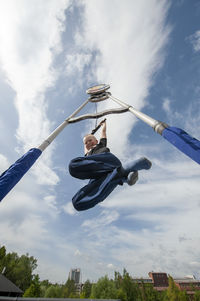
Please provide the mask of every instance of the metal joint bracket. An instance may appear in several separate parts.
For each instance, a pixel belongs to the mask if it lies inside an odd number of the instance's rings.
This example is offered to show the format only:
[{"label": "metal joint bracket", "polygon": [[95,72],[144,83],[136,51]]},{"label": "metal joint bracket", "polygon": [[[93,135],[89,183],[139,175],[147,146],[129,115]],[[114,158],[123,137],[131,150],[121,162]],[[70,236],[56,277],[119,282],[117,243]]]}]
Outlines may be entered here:
[{"label": "metal joint bracket", "polygon": [[89,101],[92,102],[98,102],[103,101],[109,98],[110,94],[110,92],[104,92],[99,94],[93,95],[92,94],[89,98]]},{"label": "metal joint bracket", "polygon": [[158,120],[154,127],[153,128],[155,132],[160,134],[161,136],[164,129],[169,127],[169,125],[165,123]]}]

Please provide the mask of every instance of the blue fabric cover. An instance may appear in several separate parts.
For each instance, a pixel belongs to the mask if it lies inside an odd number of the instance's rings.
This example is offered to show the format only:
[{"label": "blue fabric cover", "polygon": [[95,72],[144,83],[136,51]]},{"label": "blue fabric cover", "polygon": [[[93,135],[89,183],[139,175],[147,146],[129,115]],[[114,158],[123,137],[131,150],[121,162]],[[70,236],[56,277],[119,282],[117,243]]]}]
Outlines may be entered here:
[{"label": "blue fabric cover", "polygon": [[12,165],[3,173],[1,174],[0,179],[0,202],[7,194],[20,180],[23,176],[30,168],[35,162],[38,158],[41,155],[42,151],[36,148],[32,148]]},{"label": "blue fabric cover", "polygon": [[200,141],[191,136],[183,130],[179,128],[173,127],[168,127],[162,132],[162,136],[176,147],[181,151],[191,158],[193,160],[200,164]]},{"label": "blue fabric cover", "polygon": [[103,153],[84,157],[79,157],[72,160],[69,165],[69,171],[72,176],[81,179],[90,179],[89,183],[77,192],[72,199],[72,202],[75,209],[79,211],[88,209],[93,207],[100,202],[102,202],[114,189],[118,185],[124,185],[122,184],[128,180],[121,172],[120,173],[122,165],[119,159],[111,153]]}]

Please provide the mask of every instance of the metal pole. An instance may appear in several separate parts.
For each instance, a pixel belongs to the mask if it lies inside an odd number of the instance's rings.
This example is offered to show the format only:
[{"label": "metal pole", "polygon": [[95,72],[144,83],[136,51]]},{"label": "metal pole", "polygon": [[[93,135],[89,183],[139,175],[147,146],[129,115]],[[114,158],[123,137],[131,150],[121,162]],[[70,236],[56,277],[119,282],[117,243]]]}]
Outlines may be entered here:
[{"label": "metal pole", "polygon": [[71,114],[68,118],[64,120],[64,122],[60,125],[45,139],[42,144],[38,146],[38,150],[39,149],[43,152],[50,144],[59,134],[68,124],[70,119],[80,112],[83,107],[89,102],[89,99],[87,99],[78,109]]},{"label": "metal pole", "polygon": [[162,131],[166,128],[169,127],[166,123],[156,120],[145,114],[137,110],[131,106],[120,100],[114,97],[108,92],[107,93],[111,99],[123,107],[129,108],[127,109],[137,117],[146,123],[150,126],[158,133],[161,135],[162,135]]}]

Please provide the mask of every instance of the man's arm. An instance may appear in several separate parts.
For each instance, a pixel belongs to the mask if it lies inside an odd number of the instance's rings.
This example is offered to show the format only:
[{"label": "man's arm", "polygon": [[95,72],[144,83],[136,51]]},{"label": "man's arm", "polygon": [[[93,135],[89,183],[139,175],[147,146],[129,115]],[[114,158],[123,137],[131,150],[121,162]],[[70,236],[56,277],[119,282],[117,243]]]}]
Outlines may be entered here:
[{"label": "man's arm", "polygon": [[102,125],[101,138],[107,138],[106,131],[106,120],[104,121],[102,121]]}]

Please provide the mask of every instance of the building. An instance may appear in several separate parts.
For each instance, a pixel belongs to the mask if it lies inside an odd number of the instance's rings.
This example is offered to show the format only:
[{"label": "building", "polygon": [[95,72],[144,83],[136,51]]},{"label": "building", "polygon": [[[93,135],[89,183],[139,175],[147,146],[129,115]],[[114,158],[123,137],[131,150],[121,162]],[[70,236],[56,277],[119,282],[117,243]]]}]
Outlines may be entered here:
[{"label": "building", "polygon": [[78,267],[77,269],[71,269],[69,273],[69,278],[70,280],[74,280],[75,284],[80,284],[81,282],[81,271]]},{"label": "building", "polygon": [[[187,295],[192,295],[194,294],[196,290],[200,290],[200,280],[198,280],[193,276],[186,276],[182,278],[173,278],[174,281],[179,290],[186,291]],[[153,288],[159,291],[167,290],[168,286],[168,275],[165,273],[155,272],[151,272],[150,271],[149,276],[152,280],[153,286]]]},{"label": "building", "polygon": [[23,291],[20,289],[13,283],[2,274],[0,274],[0,296],[6,297],[4,296],[11,297],[19,297],[23,295]]},{"label": "building", "polygon": [[149,272],[148,274],[149,276],[152,280],[153,285],[154,289],[156,289],[158,291],[162,291],[167,289],[168,287],[168,277],[166,273],[156,272]]},{"label": "building", "polygon": [[200,290],[200,280],[198,280],[194,277],[196,276],[186,276],[183,278],[174,278],[174,281],[176,285],[179,289],[179,290],[186,291],[188,295],[193,295],[195,291]]},{"label": "building", "polygon": [[70,280],[74,280],[76,288],[76,290],[79,294],[80,293],[82,289],[81,276],[81,270],[78,268],[74,269],[71,269],[69,273],[69,278]]},{"label": "building", "polygon": [[151,278],[132,278],[134,283],[137,283],[139,286],[140,287],[143,285],[153,287],[153,282]]}]

